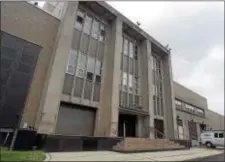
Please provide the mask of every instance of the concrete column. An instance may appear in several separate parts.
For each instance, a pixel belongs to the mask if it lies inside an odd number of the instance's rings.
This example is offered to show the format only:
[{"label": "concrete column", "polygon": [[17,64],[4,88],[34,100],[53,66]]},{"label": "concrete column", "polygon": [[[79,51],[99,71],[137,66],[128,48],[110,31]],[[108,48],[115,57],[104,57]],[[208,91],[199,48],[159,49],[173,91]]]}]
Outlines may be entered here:
[{"label": "concrete column", "polygon": [[183,125],[184,131],[185,139],[189,139],[189,132],[188,121],[187,120],[183,120]]},{"label": "concrete column", "polygon": [[154,112],[153,103],[152,84],[152,76],[151,61],[152,57],[151,48],[151,43],[149,40],[145,40],[140,44],[141,50],[140,56],[141,58],[141,65],[140,63],[141,68],[140,72],[141,76],[141,89],[142,103],[143,109],[148,111],[149,113],[149,122],[147,126],[148,128],[149,136],[151,139],[154,138],[154,133],[152,128],[154,128]]},{"label": "concrete column", "polygon": [[103,73],[100,94],[100,99],[99,108],[97,116],[95,134],[97,136],[117,136],[119,109],[119,95],[121,79],[121,71],[120,73],[122,46],[122,21],[120,21],[117,17],[108,27],[106,33],[106,49],[104,58],[103,69],[104,67]]},{"label": "concrete column", "polygon": [[171,138],[177,138],[177,127],[176,116],[176,112],[174,100],[174,96],[173,79],[171,63],[171,56],[169,53],[168,56],[164,56],[163,61],[163,76],[165,76],[163,81],[164,93],[164,102],[165,108],[164,115],[165,133],[166,137]]},{"label": "concrete column", "polygon": [[[147,53],[148,59],[147,57],[148,63],[148,88],[149,96],[148,94],[149,99],[148,97],[149,111],[149,126],[150,128],[154,128],[154,112],[153,101],[152,84],[153,84],[152,81],[152,70],[151,66],[152,68],[151,62],[152,64],[152,55],[151,42],[149,41],[148,40],[146,45],[147,47]],[[149,136],[152,140],[154,137],[154,129],[150,129],[149,132]]]},{"label": "concrete column", "polygon": [[197,137],[200,137],[201,130],[200,129],[200,123],[198,122],[196,122],[197,133]]},{"label": "concrete column", "polygon": [[56,125],[58,114],[60,104],[61,96],[64,80],[66,67],[72,40],[73,26],[75,18],[75,16],[78,6],[78,1],[76,2],[68,2],[66,6],[65,7],[65,11],[60,23],[60,24],[57,37],[55,46],[53,52],[52,65],[50,65],[49,73],[48,78],[46,85],[46,90],[44,94],[40,105],[40,109],[42,110],[40,116],[40,121],[38,129],[39,132],[44,133],[54,133]]},{"label": "concrete column", "polygon": [[137,116],[136,132],[136,136],[139,137],[143,137],[144,122],[144,120],[143,116]]}]

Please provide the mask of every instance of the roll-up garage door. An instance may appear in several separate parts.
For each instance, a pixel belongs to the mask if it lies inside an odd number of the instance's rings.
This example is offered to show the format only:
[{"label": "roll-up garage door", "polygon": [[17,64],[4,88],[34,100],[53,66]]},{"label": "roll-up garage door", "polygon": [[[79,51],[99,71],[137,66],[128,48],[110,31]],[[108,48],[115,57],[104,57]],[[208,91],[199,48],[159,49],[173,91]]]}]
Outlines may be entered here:
[{"label": "roll-up garage door", "polygon": [[56,134],[71,135],[94,136],[93,135],[94,131],[95,115],[95,110],[94,108],[82,107],[77,105],[65,104],[61,104],[59,111],[56,129]]}]

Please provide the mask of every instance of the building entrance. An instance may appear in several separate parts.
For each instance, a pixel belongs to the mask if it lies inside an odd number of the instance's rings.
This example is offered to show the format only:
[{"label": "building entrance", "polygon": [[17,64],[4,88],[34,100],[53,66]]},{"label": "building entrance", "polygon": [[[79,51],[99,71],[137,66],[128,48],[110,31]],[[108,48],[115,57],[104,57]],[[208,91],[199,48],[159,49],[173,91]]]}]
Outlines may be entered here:
[{"label": "building entrance", "polygon": [[163,120],[158,119],[154,119],[154,123],[155,133],[155,138],[163,138],[164,134],[164,125]]},{"label": "building entrance", "polygon": [[[137,117],[136,115],[124,114],[119,114],[118,130],[118,136],[122,137],[125,133],[125,137],[136,137],[136,129]],[[125,132],[124,130],[125,128]]]},{"label": "building entrance", "polygon": [[206,129],[206,125],[201,123],[200,126],[200,132],[207,130]]}]

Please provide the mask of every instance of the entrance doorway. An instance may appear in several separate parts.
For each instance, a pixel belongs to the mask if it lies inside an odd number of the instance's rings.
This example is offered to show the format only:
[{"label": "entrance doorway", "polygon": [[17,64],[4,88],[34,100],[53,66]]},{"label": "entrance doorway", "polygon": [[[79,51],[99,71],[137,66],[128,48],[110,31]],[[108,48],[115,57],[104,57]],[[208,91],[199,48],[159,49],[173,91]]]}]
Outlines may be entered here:
[{"label": "entrance doorway", "polygon": [[[120,136],[120,137],[124,136],[124,134],[125,132],[125,137],[136,137],[136,129],[137,117],[136,115],[124,114],[119,114],[118,130],[118,136]],[[125,127],[125,131],[124,131],[124,127]]]},{"label": "entrance doorway", "polygon": [[200,132],[207,130],[206,129],[206,125],[201,123],[200,126]]},{"label": "entrance doorway", "polygon": [[164,138],[164,125],[163,120],[158,119],[154,119],[154,126],[155,130],[156,130],[154,134],[155,134],[155,138]]}]

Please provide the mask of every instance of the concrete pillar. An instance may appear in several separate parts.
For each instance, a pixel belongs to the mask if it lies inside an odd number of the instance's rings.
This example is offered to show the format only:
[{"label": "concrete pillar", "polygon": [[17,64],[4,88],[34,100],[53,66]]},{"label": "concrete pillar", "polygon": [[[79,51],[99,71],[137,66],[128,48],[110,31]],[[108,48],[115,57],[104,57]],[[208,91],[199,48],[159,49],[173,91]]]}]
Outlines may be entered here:
[{"label": "concrete pillar", "polygon": [[173,80],[171,60],[171,57],[170,52],[168,55],[163,57],[163,72],[164,80],[163,78],[164,100],[164,104],[165,106],[164,111],[164,115],[165,133],[166,137],[171,138],[177,138],[177,127],[176,112],[174,100],[174,95]]},{"label": "concrete pillar", "polygon": [[143,137],[144,125],[144,120],[143,116],[137,116],[136,131],[136,136],[139,137]]},{"label": "concrete pillar", "polygon": [[147,53],[148,59],[147,57],[148,63],[148,90],[149,94],[148,98],[149,106],[149,126],[151,129],[149,131],[149,136],[152,140],[154,137],[154,112],[153,101],[152,84],[153,84],[152,81],[152,64],[151,66],[152,61],[151,58],[152,60],[152,55],[151,42],[149,41],[146,42],[147,49]]},{"label": "concrete pillar", "polygon": [[200,129],[200,123],[198,122],[196,122],[197,133],[197,137],[200,137],[201,130]]},{"label": "concrete pillar", "polygon": [[150,131],[150,127],[154,127],[154,123],[153,125],[152,120],[154,121],[152,103],[151,80],[152,80],[151,75],[152,75],[151,68],[151,59],[150,61],[151,55],[151,46],[150,42],[146,39],[142,41],[141,41],[140,45],[139,57],[140,58],[139,65],[140,83],[140,87],[141,93],[140,91],[141,99],[142,109],[149,112],[148,122],[145,126],[149,133],[149,137],[153,137],[152,134],[153,134],[151,130]]},{"label": "concrete pillar", "polygon": [[117,136],[119,109],[119,97],[121,78],[121,72],[120,68],[121,64],[122,42],[122,21],[121,21],[117,18],[106,28],[106,51],[105,51],[103,67],[104,68],[103,73],[103,77],[101,85],[100,96],[99,111],[98,109],[97,116],[95,134],[97,136]]},{"label": "concrete pillar", "polygon": [[73,29],[74,19],[75,21],[75,16],[78,6],[78,1],[76,2],[68,2],[65,6],[65,11],[60,23],[60,24],[57,37],[55,46],[53,52],[52,65],[50,65],[49,74],[47,78],[48,78],[46,85],[46,91],[44,92],[40,106],[41,111],[39,115],[40,117],[40,121],[39,125],[38,130],[41,133],[54,133],[56,125],[58,114],[60,104],[61,96],[64,80],[65,75],[65,71],[71,45]]},{"label": "concrete pillar", "polygon": [[149,134],[150,139],[154,138],[154,112],[153,103],[152,84],[152,74],[151,61],[152,57],[151,48],[151,42],[148,40],[143,40],[140,46],[141,47],[141,51],[140,55],[141,59],[140,64],[141,68],[140,72],[141,78],[141,89],[142,103],[143,109],[148,111],[149,113],[148,123],[147,127]]}]

